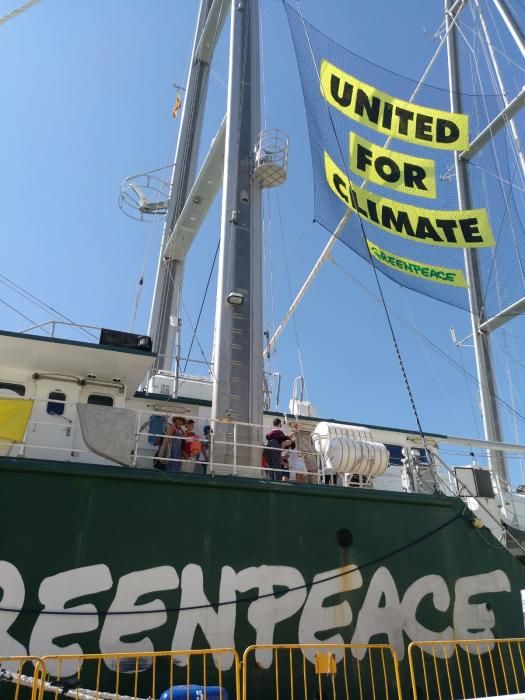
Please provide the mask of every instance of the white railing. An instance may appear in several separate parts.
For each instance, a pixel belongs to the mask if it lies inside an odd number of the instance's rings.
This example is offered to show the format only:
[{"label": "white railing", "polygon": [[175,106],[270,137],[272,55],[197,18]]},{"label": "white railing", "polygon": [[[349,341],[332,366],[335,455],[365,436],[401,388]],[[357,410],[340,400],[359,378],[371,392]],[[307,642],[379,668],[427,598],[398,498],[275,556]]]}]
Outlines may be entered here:
[{"label": "white railing", "polygon": [[[223,473],[251,475],[257,478],[294,479],[311,483],[325,483],[325,471],[319,455],[312,449],[298,449],[298,452],[309,465],[304,472],[262,465],[262,452],[276,452],[281,453],[289,451],[257,444],[243,438],[250,429],[250,435],[263,435],[271,426],[231,421],[213,421],[208,417],[192,414],[185,408],[163,407],[156,405],[145,410],[129,408],[135,415],[135,441],[129,455],[129,466],[141,468],[159,468],[169,475],[180,472]],[[0,454],[12,456],[51,459],[63,462],[115,464],[111,461],[96,455],[86,447],[82,437],[75,402],[52,400],[53,405],[64,405],[64,415],[46,414],[44,410],[50,399],[36,399],[32,418],[29,422],[24,441],[17,444],[0,441]],[[158,451],[163,442],[173,445],[175,440],[186,441],[185,437],[150,432],[150,418],[159,415],[164,417],[167,424],[172,424],[174,417],[195,420],[195,430],[202,442],[204,425],[212,426],[208,459],[205,450],[190,458],[173,456],[173,449],[168,449],[166,454],[159,456]],[[448,467],[433,451],[435,472],[442,491],[461,496],[462,486]],[[373,487],[374,481],[352,480],[350,475],[345,477],[344,485],[356,487]],[[418,467],[409,460],[404,468],[415,476]],[[228,461],[220,461],[217,455],[229,451]],[[497,497],[499,501],[504,488],[498,488]],[[298,435],[306,434],[299,427]],[[242,458],[249,454],[249,461]]]},{"label": "white railing", "polygon": [[98,343],[99,337],[92,333],[91,330],[102,331],[101,327],[87,324],[78,324],[73,322],[69,322],[56,320],[50,320],[42,323],[33,325],[20,331],[21,334],[31,333],[32,331],[41,330],[51,337],[56,337],[56,331],[57,327],[63,327],[74,330],[84,335],[90,337],[90,342],[94,341]]},{"label": "white railing", "polygon": [[[269,430],[270,426],[228,421],[212,421],[208,418],[191,414],[186,409],[160,410],[158,406],[153,409],[143,410],[127,408],[135,413],[135,439],[133,449],[130,453],[129,466],[148,468],[157,467],[170,473],[178,471],[179,464],[183,472],[191,471],[198,466],[205,467],[209,474],[220,468],[230,470],[234,475],[240,470],[251,472],[258,477],[267,478],[271,471],[279,472],[276,478],[285,478],[291,473],[286,469],[264,469],[262,465],[262,451],[288,452],[284,450],[244,442],[238,438],[239,429],[248,427],[254,430]],[[51,404],[64,406],[64,413],[60,415],[51,412],[46,417],[30,419],[23,442],[14,444],[0,439],[0,454],[17,457],[50,458],[65,462],[100,463],[100,457],[87,448],[83,440],[75,402],[61,401],[53,398]],[[203,443],[203,425],[211,425],[213,431],[209,445],[210,459],[202,459],[202,452],[190,459],[171,455],[172,448],[166,456],[159,457],[157,453],[161,442],[173,443],[178,440],[182,443],[191,441],[190,437],[168,435],[164,433],[151,433],[148,428],[151,416],[163,416],[167,424],[171,424],[175,416],[194,421],[197,426],[195,432]],[[213,459],[214,448],[220,446],[228,447],[233,455],[233,462],[220,462]],[[233,435],[233,440],[221,440],[214,438],[218,425],[225,425]],[[50,399],[34,399],[33,415],[43,414]],[[255,457],[249,465],[238,460],[238,454],[243,450],[250,450]],[[314,451],[303,451],[302,455],[308,454],[317,464],[318,456]],[[315,472],[305,472],[317,482],[320,470],[316,468]],[[113,463],[109,460],[102,460],[109,465]],[[153,445],[153,440],[159,444]]]},{"label": "white railing", "polygon": [[[192,414],[186,409],[155,405],[146,410],[130,408],[135,414],[135,441],[129,456],[129,466],[141,468],[159,468],[169,474],[195,472],[240,474],[257,478],[276,480],[293,480],[317,483],[331,482],[319,456],[312,448],[296,450],[305,464],[305,471],[261,465],[263,452],[286,453],[290,450],[264,446],[263,442],[255,445],[246,438],[247,429],[251,430],[250,435],[264,435],[272,426],[222,420],[213,422],[210,418]],[[52,399],[52,405],[64,405],[64,414],[45,413],[49,399],[34,399],[33,416],[28,425],[24,441],[16,444],[0,441],[0,454],[12,456],[56,460],[60,462],[116,464],[110,460],[102,458],[88,449],[83,440],[75,403]],[[151,416],[164,416],[167,423],[171,424],[175,416],[195,420],[195,431],[202,441],[204,425],[210,425],[213,430],[210,443],[210,456],[207,460],[203,453],[190,458],[172,456],[173,450],[169,450],[170,454],[159,457],[158,450],[162,442],[187,441],[183,436],[170,436],[163,433],[151,433],[149,429]],[[351,480],[351,474],[342,479],[343,485],[370,488],[373,482],[364,480]],[[229,460],[219,460],[217,454],[229,451]],[[248,453],[250,459],[243,459]]]}]

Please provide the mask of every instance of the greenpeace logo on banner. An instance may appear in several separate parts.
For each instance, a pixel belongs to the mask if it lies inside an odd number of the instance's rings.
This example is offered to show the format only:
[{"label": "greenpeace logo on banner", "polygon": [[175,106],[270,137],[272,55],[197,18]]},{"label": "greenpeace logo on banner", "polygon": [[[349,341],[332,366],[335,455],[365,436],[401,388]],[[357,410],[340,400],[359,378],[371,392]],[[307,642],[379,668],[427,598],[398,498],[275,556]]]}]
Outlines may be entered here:
[{"label": "greenpeace logo on banner", "polygon": [[456,114],[424,107],[392,97],[346,73],[324,59],[321,64],[320,79],[321,92],[326,101],[352,119],[383,134],[413,143],[437,149],[456,150],[465,150],[468,145],[468,115]]},{"label": "greenpeace logo on banner", "polygon": [[468,287],[462,270],[445,268],[430,265],[426,265],[420,262],[394,255],[380,248],[369,241],[367,246],[374,258],[383,264],[394,269],[399,269],[408,274],[419,278],[460,287]]}]

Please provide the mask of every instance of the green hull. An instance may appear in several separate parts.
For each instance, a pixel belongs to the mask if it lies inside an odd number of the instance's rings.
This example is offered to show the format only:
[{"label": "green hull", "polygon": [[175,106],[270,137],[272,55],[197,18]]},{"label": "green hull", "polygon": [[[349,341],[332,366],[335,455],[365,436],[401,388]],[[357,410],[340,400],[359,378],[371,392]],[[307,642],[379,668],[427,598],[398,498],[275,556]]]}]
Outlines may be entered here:
[{"label": "green hull", "polygon": [[[512,637],[524,635],[520,591],[525,588],[525,568],[497,543],[487,530],[473,527],[472,516],[459,499],[296,484],[278,484],[228,477],[207,477],[108,467],[0,458],[0,589],[0,655],[132,651],[235,646],[240,654],[250,644],[326,642],[335,643],[391,643],[397,651],[406,684],[407,644],[413,639]],[[259,668],[268,667],[273,660],[262,651],[257,659]]]}]

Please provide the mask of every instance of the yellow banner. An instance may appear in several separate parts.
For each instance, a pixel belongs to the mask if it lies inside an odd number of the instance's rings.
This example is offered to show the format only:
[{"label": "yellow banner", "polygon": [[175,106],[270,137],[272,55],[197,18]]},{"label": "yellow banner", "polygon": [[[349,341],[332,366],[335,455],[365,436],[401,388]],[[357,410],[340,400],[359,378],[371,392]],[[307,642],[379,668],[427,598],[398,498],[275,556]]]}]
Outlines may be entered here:
[{"label": "yellow banner", "polygon": [[449,150],[465,150],[469,144],[468,131],[468,115],[451,113],[414,104],[391,96],[363,82],[341,70],[326,60],[321,60],[320,89],[325,100],[348,117],[374,130],[395,138],[431,148]]},{"label": "yellow banner", "polygon": [[391,268],[415,277],[426,280],[458,287],[468,287],[463,271],[460,269],[453,269],[440,267],[419,262],[395,255],[387,251],[368,241],[367,242],[368,247],[373,257],[383,264]]},{"label": "yellow banner", "polygon": [[13,398],[0,398],[0,440],[6,441],[19,442],[23,441],[26,429],[32,412],[33,404],[33,400],[28,400]]},{"label": "yellow banner", "polygon": [[494,239],[485,209],[479,209],[458,211],[454,210],[435,210],[422,208],[402,203],[374,194],[354,185],[325,152],[324,157],[325,173],[328,184],[336,196],[363,219],[380,228],[395,235],[432,245],[460,248],[494,247]]},{"label": "yellow banner", "polygon": [[407,154],[383,148],[360,137],[356,133],[350,132],[350,157],[349,166],[352,172],[363,177],[367,180],[402,193],[429,198],[436,198],[435,162],[431,159],[418,158]]}]

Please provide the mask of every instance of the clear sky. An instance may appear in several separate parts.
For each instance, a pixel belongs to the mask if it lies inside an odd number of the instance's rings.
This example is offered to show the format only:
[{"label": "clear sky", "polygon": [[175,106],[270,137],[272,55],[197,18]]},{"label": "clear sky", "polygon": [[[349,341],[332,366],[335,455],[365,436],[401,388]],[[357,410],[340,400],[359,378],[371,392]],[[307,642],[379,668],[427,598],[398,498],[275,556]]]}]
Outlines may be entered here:
[{"label": "clear sky", "polygon": [[[2,251],[0,273],[76,321],[128,331],[143,268],[146,273],[134,331],[146,332],[162,223],[139,223],[124,216],[118,206],[119,183],[128,175],[165,166],[173,161],[178,122],[170,116],[176,93],[172,83],[184,83],[198,2],[191,0],[44,0],[26,13],[0,28],[1,142],[2,167],[0,173]],[[415,422],[381,307],[370,295],[378,292],[369,267],[340,243],[333,254],[338,266],[326,264],[281,340],[270,370],[282,372],[280,409],[288,407],[293,379],[300,374],[298,343],[309,397],[324,417],[413,429]],[[286,17],[280,0],[261,0],[264,73],[264,118],[290,135],[289,181],[271,196],[265,212],[265,317],[271,332],[287,308],[326,241],[329,234],[313,221],[313,203],[310,158],[303,101]],[[364,2],[302,0],[306,19],[354,52],[403,75],[417,80],[438,44],[433,32],[441,25],[442,2],[371,0]],[[429,344],[394,316],[395,327],[424,430],[480,438],[481,426],[474,384]],[[402,289],[383,279],[387,299],[392,308],[457,364],[475,372],[471,347],[458,351],[451,343],[449,329],[453,325],[461,338],[471,332],[467,314]],[[187,260],[183,315],[183,355],[187,350],[217,243],[220,223],[216,203]],[[502,379],[500,394],[524,416],[523,325],[517,321],[496,337],[495,354]],[[227,63],[225,35],[213,63],[210,81],[210,101],[205,118],[203,152],[225,112]],[[0,277],[0,327],[17,331],[32,324],[4,305],[9,304],[38,324],[53,317],[10,290]],[[208,360],[211,354],[215,277],[197,335]],[[506,439],[525,441],[524,421],[505,411]],[[434,86],[447,84],[444,56],[428,79]],[[0,15],[21,4],[21,0],[0,0]],[[510,392],[504,360],[510,360],[513,376]],[[518,17],[525,15],[521,2],[511,3]],[[520,86],[524,80],[516,68],[513,82]],[[513,471],[514,481],[522,481],[518,464]],[[202,359],[195,344],[191,356]]]}]

